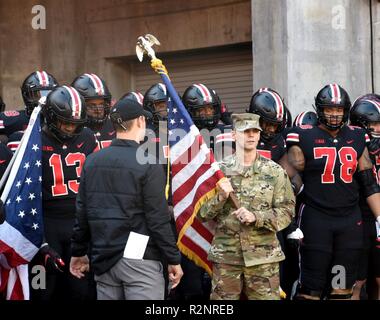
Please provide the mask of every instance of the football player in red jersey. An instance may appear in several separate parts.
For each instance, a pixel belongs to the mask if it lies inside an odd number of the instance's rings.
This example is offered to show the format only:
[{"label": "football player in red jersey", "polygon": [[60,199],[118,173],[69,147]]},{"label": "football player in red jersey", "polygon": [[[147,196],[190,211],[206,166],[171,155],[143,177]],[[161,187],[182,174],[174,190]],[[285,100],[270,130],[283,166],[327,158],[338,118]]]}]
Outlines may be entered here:
[{"label": "football player in red jersey", "polygon": [[[380,227],[365,200],[362,193],[359,202],[363,219],[364,241],[364,245],[359,267],[358,280],[355,285],[354,290],[353,299],[358,300],[360,299],[361,290],[368,279],[372,280],[370,276],[375,278],[376,287],[375,290],[368,290],[372,283],[367,283],[367,292],[370,299],[380,300]],[[350,124],[364,128],[371,139],[367,146],[373,165],[374,174],[376,175],[377,181],[379,184],[380,164],[380,95],[372,94],[368,94],[358,98],[354,103],[350,111]]]},{"label": "football player in red jersey", "polygon": [[28,124],[30,115],[38,104],[41,97],[46,97],[51,90],[58,86],[56,79],[50,74],[45,71],[35,71],[26,77],[21,87],[21,92],[25,106],[25,110],[8,110],[0,113],[0,132],[1,140],[5,141],[9,144],[8,146],[12,151],[16,150],[20,142],[22,135]]},{"label": "football player in red jersey", "polygon": [[369,140],[368,136],[362,128],[347,126],[351,102],[347,93],[339,84],[332,83],[323,87],[316,96],[315,102],[319,125],[295,127],[287,136],[289,162],[302,173],[304,185],[303,194],[303,204],[300,209],[299,218],[300,227],[304,234],[300,249],[300,278],[295,298],[318,300],[326,294],[331,299],[351,299],[352,289],[357,277],[357,269],[362,248],[363,234],[362,218],[359,206],[359,188],[361,190],[375,216],[380,217],[380,190],[372,172],[372,165],[366,145]]},{"label": "football player in red jersey", "polygon": [[[45,300],[58,299],[80,299],[95,298],[91,296],[95,291],[95,287],[89,290],[91,282],[90,275],[83,281],[77,279],[70,274],[68,267],[71,255],[70,240],[75,220],[75,204],[81,170],[87,156],[98,146],[92,131],[84,127],[87,120],[84,99],[73,87],[61,86],[54,89],[48,96],[42,110],[45,119],[45,123],[42,128],[42,164],[43,168],[42,185],[44,221],[44,232],[46,243],[41,249],[34,262],[38,262],[41,258],[46,262],[52,262],[53,270],[48,269],[46,283],[46,290],[33,290],[33,298]],[[60,260],[60,256],[65,265]]]},{"label": "football player in red jersey", "polygon": [[109,117],[110,108],[112,96],[104,80],[97,75],[92,73],[86,73],[79,76],[72,82],[72,86],[84,97],[86,107],[87,119],[86,127],[90,128],[94,133],[98,142],[99,149],[107,147],[110,145],[112,140],[116,135],[114,128]]}]

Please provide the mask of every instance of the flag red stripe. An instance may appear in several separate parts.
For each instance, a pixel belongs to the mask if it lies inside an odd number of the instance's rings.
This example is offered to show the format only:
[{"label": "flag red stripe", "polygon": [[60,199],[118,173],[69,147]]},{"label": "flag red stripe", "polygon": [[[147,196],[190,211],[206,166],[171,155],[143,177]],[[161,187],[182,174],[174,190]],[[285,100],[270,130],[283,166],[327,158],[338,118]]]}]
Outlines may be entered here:
[{"label": "flag red stripe", "polygon": [[190,163],[192,159],[196,157],[200,151],[200,147],[203,143],[203,139],[201,135],[199,134],[194,140],[193,144],[178,157],[172,164],[172,177],[174,177],[182,168],[186,166]]},{"label": "flag red stripe", "polygon": [[5,268],[0,265],[0,270],[1,276],[0,281],[1,279],[0,286],[0,293],[5,291],[8,282],[10,269]]},{"label": "flag red stripe", "polygon": [[196,219],[195,218],[192,224],[193,229],[194,229],[206,240],[210,243],[211,243],[213,239],[213,235],[210,231],[210,230],[205,227],[200,220]]},{"label": "flag red stripe", "polygon": [[207,155],[207,156],[204,163],[196,170],[194,174],[187,179],[173,194],[173,199],[175,203],[177,203],[182,200],[182,198],[190,192],[193,188],[199,178],[209,169],[210,169],[210,162],[209,155]]},{"label": "flag red stripe", "polygon": [[28,263],[28,261],[23,258],[11,247],[7,245],[4,241],[0,240],[0,253],[2,253],[6,258],[8,263],[11,268],[16,267],[19,265]]},{"label": "flag red stripe", "polygon": [[181,240],[181,243],[184,245],[196,254],[202,261],[208,265],[211,270],[212,270],[212,264],[207,258],[208,253],[206,252],[199,246],[189,238],[185,235],[184,235]]},{"label": "flag red stripe", "polygon": [[[218,171],[218,172],[203,182],[198,188],[194,196],[192,203],[177,217],[176,222],[177,226],[177,230],[180,231],[184,225],[188,220],[191,216],[193,212],[195,204],[199,201],[200,198],[214,188],[216,184],[219,180],[218,173],[220,174],[222,173]],[[174,199],[173,197],[173,202],[176,203]]]}]

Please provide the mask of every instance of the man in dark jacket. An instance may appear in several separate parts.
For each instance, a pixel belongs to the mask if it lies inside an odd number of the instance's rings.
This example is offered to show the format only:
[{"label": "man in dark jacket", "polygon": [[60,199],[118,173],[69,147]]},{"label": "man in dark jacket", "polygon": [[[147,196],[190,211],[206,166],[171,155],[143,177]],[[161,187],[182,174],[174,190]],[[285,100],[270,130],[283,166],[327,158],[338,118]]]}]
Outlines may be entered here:
[{"label": "man in dark jacket", "polygon": [[[72,257],[69,271],[80,279],[89,268],[89,263],[86,253],[89,245],[91,245],[91,263],[97,284],[98,299],[128,300],[133,299],[164,299],[164,281],[161,261],[163,257],[167,259],[169,276],[173,288],[178,285],[183,273],[180,264],[180,254],[176,245],[174,235],[169,225],[170,218],[164,192],[164,173],[161,165],[157,164],[156,159],[146,154],[142,156],[139,152],[139,143],[144,138],[146,123],[145,117],[152,116],[145,110],[135,100],[120,100],[111,110],[110,116],[117,133],[109,148],[103,149],[88,158],[83,168],[80,187],[77,199],[77,220],[72,240]],[[134,242],[137,233],[140,238],[149,237],[146,248],[142,242]],[[128,251],[131,246],[139,252],[134,254]]]}]

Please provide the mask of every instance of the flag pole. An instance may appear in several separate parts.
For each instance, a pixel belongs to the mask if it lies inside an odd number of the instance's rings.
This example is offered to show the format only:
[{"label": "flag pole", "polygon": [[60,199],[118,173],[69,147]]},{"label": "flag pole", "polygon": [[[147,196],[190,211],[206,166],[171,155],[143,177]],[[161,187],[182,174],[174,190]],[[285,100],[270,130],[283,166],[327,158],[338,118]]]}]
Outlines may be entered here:
[{"label": "flag pole", "polygon": [[30,119],[27,128],[24,133],[20,143],[9,164],[8,165],[4,174],[0,181],[0,190],[5,186],[3,190],[1,195],[1,199],[4,203],[7,198],[18,170],[22,159],[25,152],[26,147],[35,122],[41,109],[41,106],[36,106],[34,110],[30,117]]}]

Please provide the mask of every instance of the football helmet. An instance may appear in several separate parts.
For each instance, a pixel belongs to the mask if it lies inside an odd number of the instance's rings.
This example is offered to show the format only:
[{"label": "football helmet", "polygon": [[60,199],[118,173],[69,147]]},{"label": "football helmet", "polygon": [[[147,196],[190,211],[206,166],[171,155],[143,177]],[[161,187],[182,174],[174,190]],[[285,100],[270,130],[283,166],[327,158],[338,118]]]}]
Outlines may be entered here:
[{"label": "football helmet", "polygon": [[[219,97],[214,90],[210,89],[206,85],[202,84],[193,84],[186,89],[182,97],[183,104],[186,108],[191,116],[194,123],[199,129],[208,128],[206,129],[211,129],[215,128],[219,121],[221,117],[221,101]],[[203,108],[206,106],[212,106],[213,110],[213,114],[204,116],[199,115],[199,109]]]},{"label": "football helmet", "polygon": [[153,124],[157,126],[160,120],[161,121],[167,121],[167,111],[166,114],[162,114],[160,111],[156,110],[155,104],[161,102],[166,102],[168,101],[168,97],[167,90],[165,85],[161,83],[156,83],[148,89],[145,93],[143,101],[143,105],[144,109],[152,113],[153,117],[152,120]]},{"label": "football helmet", "polygon": [[123,95],[119,100],[127,99],[131,99],[138,102],[142,107],[143,105],[144,97],[141,93],[136,91],[137,92],[131,91],[133,92],[129,92]]},{"label": "football helmet", "polygon": [[21,91],[23,99],[25,105],[26,115],[30,116],[34,108],[38,105],[40,98],[48,95],[51,90],[58,86],[58,83],[54,77],[50,74],[45,71],[36,71],[27,76],[23,83],[21,87]]},{"label": "football helmet", "polygon": [[270,132],[262,126],[263,130],[261,133],[261,139],[265,141],[270,141],[279,133],[285,128],[286,120],[286,107],[284,102],[280,95],[274,90],[269,88],[261,88],[252,96],[249,108],[246,112],[257,114],[260,116],[260,123],[264,121],[278,126],[275,132]]},{"label": "football helmet", "polygon": [[[61,86],[56,88],[51,92],[49,94],[43,107],[43,113],[47,126],[50,131],[58,140],[62,142],[73,138],[80,134],[87,121],[87,118],[84,99],[75,88],[67,86]],[[68,133],[61,130],[59,122],[75,124],[77,127],[73,133]]]},{"label": "football helmet", "polygon": [[368,94],[370,95],[365,95],[358,98],[354,103],[350,111],[350,123],[355,126],[359,126],[363,128],[374,138],[380,138],[380,134],[375,132],[368,126],[372,122],[380,122],[380,95],[374,94]]},{"label": "football helmet", "polygon": [[[324,125],[328,128],[334,130],[338,129],[344,125],[348,121],[351,102],[348,94],[342,87],[335,83],[333,83],[325,86],[319,91],[315,99],[315,104],[318,120],[318,121]],[[344,111],[342,119],[339,123],[334,124],[339,116],[329,116],[325,115],[324,109],[332,107],[342,107]]]},{"label": "football helmet", "polygon": [[299,113],[296,117],[294,121],[293,126],[299,126],[306,125],[317,126],[318,124],[318,119],[317,114],[313,111],[306,111]]},{"label": "football helmet", "polygon": [[[71,86],[75,88],[84,98],[86,106],[87,118],[87,125],[91,127],[91,126],[102,125],[108,116],[109,114],[112,96],[104,80],[95,74],[91,73],[86,73],[79,76],[72,82]],[[92,100],[93,99],[103,99],[104,103],[100,105],[95,105],[93,106],[89,104],[88,100]],[[105,110],[102,112],[95,112],[91,115],[89,111],[94,108],[94,111],[99,108]]]}]

